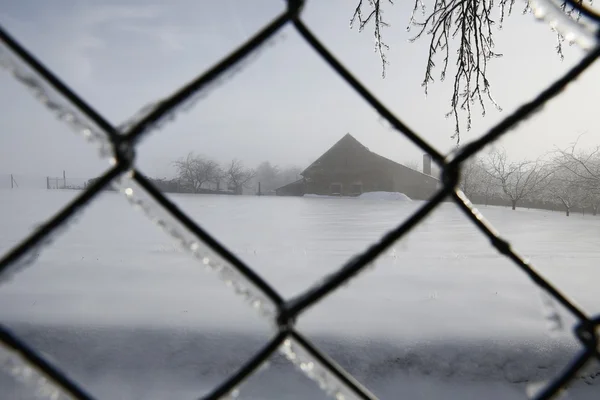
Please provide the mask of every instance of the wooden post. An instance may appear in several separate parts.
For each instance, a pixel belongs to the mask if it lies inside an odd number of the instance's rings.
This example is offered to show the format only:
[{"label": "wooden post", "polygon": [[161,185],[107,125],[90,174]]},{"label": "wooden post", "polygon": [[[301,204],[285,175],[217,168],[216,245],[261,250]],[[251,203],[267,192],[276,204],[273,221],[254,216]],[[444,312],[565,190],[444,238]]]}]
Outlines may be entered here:
[{"label": "wooden post", "polygon": [[47,175],[47,189],[50,189],[50,179]]},{"label": "wooden post", "polygon": [[258,196],[261,196],[261,182],[258,182]]},{"label": "wooden post", "polygon": [[11,182],[11,189],[15,188],[14,187],[14,181],[12,173],[10,176]]},{"label": "wooden post", "polygon": [[63,172],[63,189],[66,189],[66,173],[64,169]]}]

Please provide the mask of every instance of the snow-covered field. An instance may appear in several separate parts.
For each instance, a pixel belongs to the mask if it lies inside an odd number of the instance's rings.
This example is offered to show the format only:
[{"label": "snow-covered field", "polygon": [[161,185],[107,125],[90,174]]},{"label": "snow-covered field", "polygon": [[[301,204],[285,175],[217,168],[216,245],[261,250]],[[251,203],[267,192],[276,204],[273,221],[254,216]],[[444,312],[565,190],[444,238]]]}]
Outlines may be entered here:
[{"label": "snow-covered field", "polygon": [[408,196],[402,193],[394,192],[367,192],[361,194],[357,196],[332,196],[324,195],[306,194],[302,197],[309,198],[318,198],[339,199],[344,198],[348,199],[369,200],[396,201],[412,201]]},{"label": "snow-covered field", "polygon": [[[157,399],[198,398],[234,370],[271,336],[270,326],[214,276],[175,246],[173,241],[138,212],[134,212],[122,195],[106,192],[62,235],[39,255],[36,263],[0,287],[0,320],[21,334],[100,399]],[[433,399],[525,399],[526,389],[551,378],[573,358],[579,347],[570,333],[573,320],[560,309],[562,329],[551,333],[539,291],[511,262],[499,255],[453,204],[445,204],[413,232],[389,250],[372,268],[307,312],[297,323],[302,332],[380,398]],[[421,202],[373,199],[294,198],[172,195],[172,199],[287,297],[298,294],[407,217]],[[568,218],[559,212],[482,207],[482,211],[501,233],[545,275],[589,313],[600,313],[600,227],[600,217],[573,215]],[[4,252],[72,197],[77,192],[4,190],[0,192],[0,253]],[[314,384],[277,355],[272,364],[241,387],[241,399],[324,399]],[[567,392],[571,399],[600,399],[600,370],[596,364]],[[16,399],[24,393],[0,373],[1,398]]]}]

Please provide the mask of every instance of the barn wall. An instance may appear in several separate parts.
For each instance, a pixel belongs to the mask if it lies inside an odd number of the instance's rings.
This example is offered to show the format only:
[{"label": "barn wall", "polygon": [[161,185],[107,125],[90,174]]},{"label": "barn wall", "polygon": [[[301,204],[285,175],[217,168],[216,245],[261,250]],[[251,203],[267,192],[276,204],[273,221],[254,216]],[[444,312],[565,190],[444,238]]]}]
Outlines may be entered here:
[{"label": "barn wall", "polygon": [[390,167],[391,171],[390,172],[393,176],[393,180],[394,184],[393,191],[404,193],[412,199],[421,200],[429,199],[436,191],[439,181],[433,178],[409,169],[403,169],[395,167]]},{"label": "barn wall", "polygon": [[[361,193],[375,191],[392,191],[394,186],[392,178],[388,175],[379,171],[366,171],[362,172],[338,172],[327,174],[312,175],[306,185],[306,193],[322,195],[334,195],[332,185],[340,185],[340,195],[347,196],[357,195]],[[359,185],[361,190],[356,190],[355,185]]]},{"label": "barn wall", "polygon": [[305,194],[305,183],[303,179],[296,181],[279,188],[275,190],[277,196],[301,196]]},{"label": "barn wall", "polygon": [[308,193],[322,195],[333,195],[332,188],[332,184],[341,184],[341,195],[346,196],[350,196],[358,194],[353,188],[353,184],[360,184],[362,188],[361,192],[385,191],[388,192],[401,192],[413,199],[417,199],[422,200],[430,198],[435,192],[438,186],[439,181],[433,178],[401,166],[399,166],[393,164],[383,167],[379,170],[360,172],[336,172],[315,174],[307,176],[309,179],[305,187],[305,192]]}]

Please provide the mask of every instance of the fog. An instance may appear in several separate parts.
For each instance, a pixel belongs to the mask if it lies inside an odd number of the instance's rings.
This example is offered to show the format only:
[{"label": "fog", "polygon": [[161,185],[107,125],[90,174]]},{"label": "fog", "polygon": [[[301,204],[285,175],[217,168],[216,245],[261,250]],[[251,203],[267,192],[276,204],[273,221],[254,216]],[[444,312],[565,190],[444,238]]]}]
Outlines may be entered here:
[{"label": "fog", "polygon": [[[287,300],[321,284],[343,264],[351,271],[358,256],[378,240],[388,246],[361,276],[303,310],[295,328],[380,397],[392,398],[401,392],[410,398],[519,398],[552,382],[584,347],[572,332],[582,315],[593,317],[598,310],[598,222],[600,207],[600,137],[595,122],[600,86],[598,62],[552,101],[485,150],[463,163],[458,186],[509,241],[493,243],[478,229],[455,204],[443,201],[409,233],[397,229],[443,187],[438,168],[418,147],[382,119],[298,34],[291,22],[273,38],[198,94],[198,100],[140,141],[135,150],[135,179],[122,178],[103,188],[85,210],[65,223],[62,235],[52,233],[52,245],[33,244],[19,265],[6,262],[25,237],[38,229],[110,167],[106,159],[47,110],[15,79],[0,67],[0,249],[6,281],[0,292],[0,328],[11,330],[96,395],[108,398],[147,399],[205,394],[237,369],[272,333],[229,289],[272,323],[280,305],[240,271],[245,263]],[[26,0],[0,3],[0,25],[109,122],[118,127],[147,106],[159,102],[219,62],[283,12],[288,3],[280,0],[177,2],[59,0],[52,2]],[[349,24],[359,0],[310,1],[302,12],[302,20],[341,63],[408,126],[444,155],[456,148],[455,120],[450,113],[456,60],[451,57],[446,80],[440,78],[444,55],[438,56],[426,97],[423,84],[431,45],[427,37],[411,42],[417,31],[407,29],[414,2],[385,3],[385,76],[372,25],[361,31]],[[477,139],[577,64],[586,55],[579,47],[563,44],[564,59],[557,52],[557,34],[530,14],[520,15],[526,3],[518,4],[494,36],[494,51],[505,56],[490,60],[486,72],[497,107],[472,105],[472,114],[459,113],[460,146]],[[326,371],[298,338],[286,337],[264,375],[252,376],[243,389],[246,398],[316,398],[316,386],[291,370],[293,364],[340,399],[355,397],[341,379]],[[32,395],[12,377],[45,386],[1,338],[0,391],[15,399]],[[580,399],[597,398],[600,368],[595,362],[577,372],[568,393]],[[550,282],[567,299],[561,305],[552,291],[540,292],[540,280]],[[144,182],[148,182],[168,197],[160,208]],[[395,244],[379,240],[393,229],[405,233]],[[215,240],[192,230],[193,220]],[[228,258],[214,250],[218,243],[232,253]],[[10,61],[0,44],[0,65]],[[226,285],[206,276],[205,269],[215,273]]]},{"label": "fog", "polygon": [[[149,102],[162,98],[221,59],[284,9],[285,1],[232,1],[209,2],[181,1],[176,6],[136,1],[123,2],[63,0],[51,3],[35,1],[3,2],[0,6],[0,23],[71,87],[114,124],[121,123]],[[265,160],[282,168],[305,167],[348,132],[373,151],[404,164],[421,160],[421,151],[382,122],[381,118],[316,55],[291,27],[286,27],[276,39],[242,67],[242,72],[220,80],[191,111],[185,112],[161,131],[150,136],[138,149],[138,165],[148,176],[171,177],[175,174],[173,161],[193,151],[225,164],[235,157],[253,169]],[[405,32],[412,5],[400,3],[386,9],[386,19],[392,25],[384,30],[384,39],[390,46],[386,79],[381,79],[382,63],[373,49],[373,36],[371,27],[360,33],[348,26],[355,5],[340,1],[308,2],[302,17],[315,33],[348,68],[391,109],[435,147],[445,152],[455,147],[453,120],[443,117],[449,109],[452,79],[439,82],[439,70],[426,98],[421,84],[427,59],[428,39],[408,43],[413,33]],[[0,74],[1,97],[0,174],[18,174],[30,176],[60,176],[65,169],[69,176],[81,180],[92,178],[108,166],[94,158],[94,150],[53,118],[6,74]],[[576,46],[565,46],[564,62],[555,53],[556,37],[546,25],[516,11],[495,35],[496,51],[506,55],[490,63],[489,72],[493,93],[504,112],[488,107],[485,119],[476,108],[472,131],[462,131],[462,144],[474,139],[577,62],[583,54]],[[534,156],[557,147],[566,147],[586,130],[584,148],[599,140],[592,123],[600,82],[593,78],[600,67],[595,66],[540,113],[501,140],[509,155],[517,159]]]}]

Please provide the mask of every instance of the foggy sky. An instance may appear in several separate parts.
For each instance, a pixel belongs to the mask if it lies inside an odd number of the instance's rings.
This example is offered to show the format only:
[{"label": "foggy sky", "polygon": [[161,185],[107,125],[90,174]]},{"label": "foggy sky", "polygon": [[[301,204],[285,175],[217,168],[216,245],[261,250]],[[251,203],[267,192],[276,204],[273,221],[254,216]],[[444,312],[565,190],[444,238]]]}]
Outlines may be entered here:
[{"label": "foggy sky", "polygon": [[[213,65],[284,9],[284,0],[245,0],[156,2],[136,1],[31,0],[1,1],[0,24],[113,123],[121,123],[143,106],[164,96]],[[152,176],[173,176],[172,161],[192,151],[225,162],[237,157],[251,167],[266,159],[281,166],[295,165],[306,166],[348,132],[372,150],[400,162],[421,160],[421,151],[381,122],[381,118],[308,47],[290,25],[237,75],[223,79],[192,110],[179,114],[176,120],[143,141],[137,153],[140,170]],[[454,120],[443,118],[449,107],[453,76],[450,71],[446,81],[433,83],[426,98],[421,86],[429,43],[427,38],[411,44],[406,27],[413,2],[400,2],[387,9],[386,17],[392,26],[384,31],[384,39],[391,47],[386,79],[381,78],[381,63],[376,52],[371,28],[361,33],[348,27],[356,1],[308,1],[303,19],[338,58],[401,119],[444,153],[453,148]],[[0,74],[0,174],[60,175],[65,169],[70,177],[91,178],[109,166],[96,158],[94,148],[57,121],[3,70]],[[473,140],[576,63],[584,54],[577,48],[566,46],[564,62],[555,53],[556,37],[545,24],[536,21],[531,15],[522,16],[520,6],[495,35],[497,51],[506,55],[489,66],[493,94],[504,110],[498,113],[490,104],[485,119],[476,107],[472,132],[462,132],[462,143]],[[594,124],[600,92],[600,67],[597,63],[560,97],[502,141],[511,158],[535,157],[558,146],[564,148],[586,130],[582,145],[598,144],[600,133]]]}]

